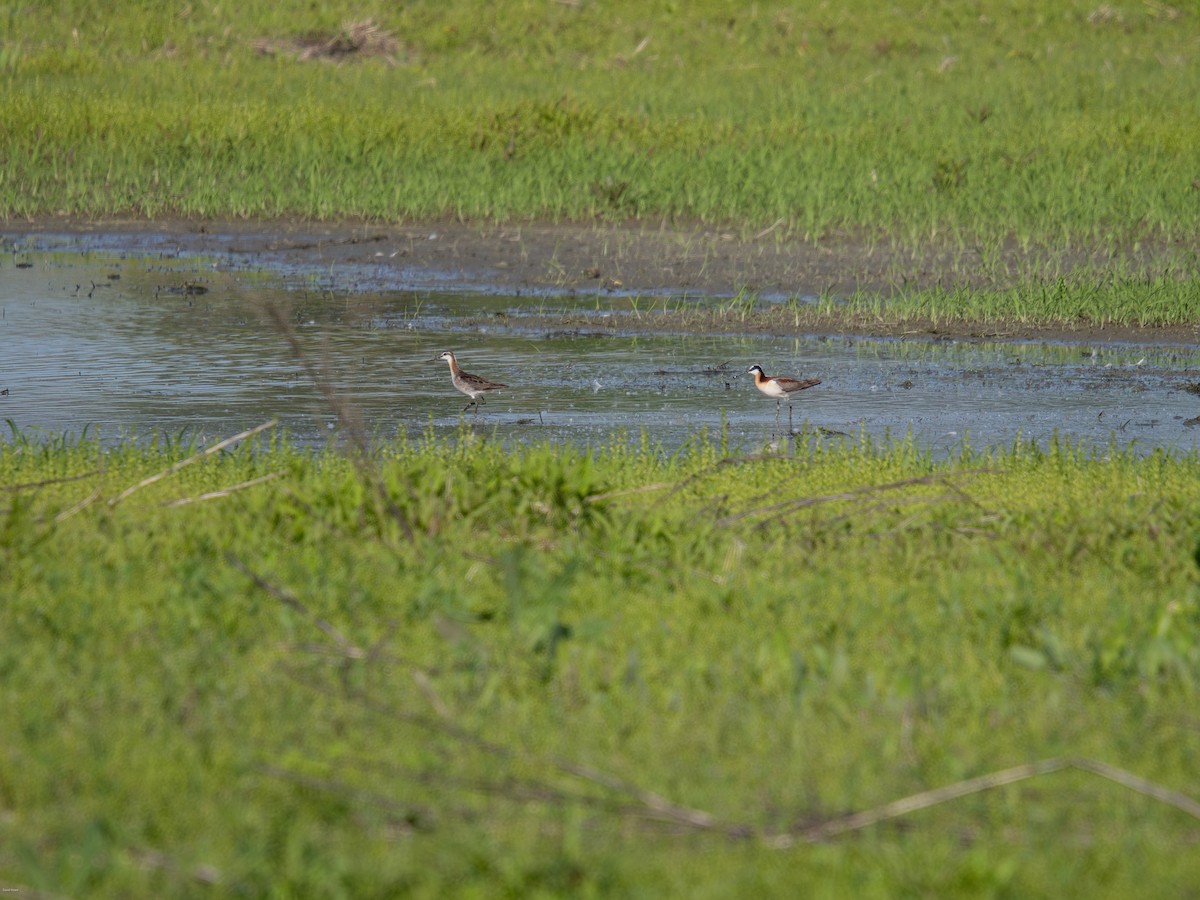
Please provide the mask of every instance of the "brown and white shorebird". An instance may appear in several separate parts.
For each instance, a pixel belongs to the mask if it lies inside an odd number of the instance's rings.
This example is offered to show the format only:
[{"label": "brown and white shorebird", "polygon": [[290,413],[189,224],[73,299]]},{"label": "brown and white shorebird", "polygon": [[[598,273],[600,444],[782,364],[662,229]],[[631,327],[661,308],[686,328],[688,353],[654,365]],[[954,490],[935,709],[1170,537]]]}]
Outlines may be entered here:
[{"label": "brown and white shorebird", "polygon": [[784,400],[788,401],[789,415],[789,433],[792,432],[792,397],[799,392],[821,384],[820,379],[807,379],[801,380],[785,376],[767,376],[759,365],[755,364],[746,369],[746,374],[753,374],[756,388],[765,395],[777,400],[777,428],[779,423],[781,405]]},{"label": "brown and white shorebird", "polygon": [[459,365],[453,352],[446,350],[430,361],[444,361],[449,364],[453,386],[470,398],[471,402],[464,408],[464,412],[474,406],[478,416],[478,406],[484,394],[507,388],[508,385],[490,381],[479,376],[463,371]]}]

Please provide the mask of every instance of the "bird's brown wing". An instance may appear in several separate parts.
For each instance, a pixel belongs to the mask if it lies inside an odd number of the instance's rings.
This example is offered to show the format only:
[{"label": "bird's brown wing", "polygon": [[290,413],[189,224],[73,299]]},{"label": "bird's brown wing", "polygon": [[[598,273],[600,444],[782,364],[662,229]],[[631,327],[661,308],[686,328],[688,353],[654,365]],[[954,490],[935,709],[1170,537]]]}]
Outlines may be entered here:
[{"label": "bird's brown wing", "polygon": [[801,391],[821,384],[820,379],[814,379],[800,380],[788,377],[776,377],[776,382],[783,391],[790,393]]},{"label": "bird's brown wing", "polygon": [[490,381],[479,376],[464,372],[461,372],[460,377],[461,381],[474,389],[483,391],[505,389],[508,385]]}]

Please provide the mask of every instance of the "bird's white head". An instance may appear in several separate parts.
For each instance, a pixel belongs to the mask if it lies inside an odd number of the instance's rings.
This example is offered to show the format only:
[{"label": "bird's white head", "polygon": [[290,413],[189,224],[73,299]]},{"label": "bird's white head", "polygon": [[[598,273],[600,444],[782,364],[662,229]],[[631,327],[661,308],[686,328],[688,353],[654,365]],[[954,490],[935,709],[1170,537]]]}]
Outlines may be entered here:
[{"label": "bird's white head", "polygon": [[754,364],[747,368],[745,374],[751,374],[756,372],[761,375],[765,374],[762,369],[760,365]]},{"label": "bird's white head", "polygon": [[455,361],[455,357],[453,351],[446,350],[439,355],[433,358],[431,361],[444,361],[453,364]]}]

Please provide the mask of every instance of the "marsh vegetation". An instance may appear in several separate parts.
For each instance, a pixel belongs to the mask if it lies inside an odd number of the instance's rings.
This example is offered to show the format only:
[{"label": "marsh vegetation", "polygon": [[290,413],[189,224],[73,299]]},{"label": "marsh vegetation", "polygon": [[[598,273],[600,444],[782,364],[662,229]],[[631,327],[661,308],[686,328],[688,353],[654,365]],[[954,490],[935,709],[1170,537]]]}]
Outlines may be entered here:
[{"label": "marsh vegetation", "polygon": [[[742,453],[701,441],[671,456],[646,447],[515,449],[467,438],[386,447],[370,458],[294,451],[269,433],[215,453],[169,442],[106,450],[92,442],[7,442],[0,460],[4,496],[1,726],[9,739],[3,786],[7,809],[0,861],[7,882],[47,892],[101,896],[488,892],[659,895],[709,889],[792,891],[798,883],[888,896],[901,886],[940,894],[1136,892],[1194,881],[1196,740],[1195,689],[1200,678],[1197,460],[1021,447],[936,461],[915,446],[803,439],[788,456]],[[974,784],[958,799],[925,792],[1020,766],[1026,778],[1066,755],[1117,768],[1124,785],[1069,769],[1005,787]],[[902,815],[885,804],[913,795],[934,805]]]},{"label": "marsh vegetation", "polygon": [[[1131,896],[1176,894],[1199,881],[1200,459],[1193,453],[1082,445],[1071,436],[936,454],[914,439],[806,434],[766,450],[716,429],[666,449],[649,434],[612,443],[504,443],[475,428],[366,441],[353,403],[294,342],[291,351],[350,440],[341,451],[298,447],[273,422],[213,444],[179,432],[117,443],[10,427],[0,452],[0,888],[45,897],[505,895]],[[835,268],[886,250],[870,289],[821,292],[783,268],[789,298],[764,305],[749,278],[714,310],[632,294],[628,315],[670,314],[696,331],[757,323],[789,333],[862,321],[897,332],[916,325],[1195,327],[1200,154],[1195,10],[1158,2],[1121,7],[1071,2],[762,4],[597,2],[162,4],[68,0],[0,9],[0,218],[7,224],[251,220],[492,228],[529,222],[592,229],[606,264],[535,260],[547,278],[615,284],[633,251],[608,255],[610,235],[720,233],[698,249],[744,245],[745,272],[769,257],[832,253]]]},{"label": "marsh vegetation", "polygon": [[[1194,29],[1189,14],[1163,3],[1118,10],[1065,2],[964,10],[954,4],[885,5],[866,0],[801,9],[785,5],[536,3],[485,11],[462,0],[435,5],[281,3],[256,11],[201,4],[181,10],[133,4],[62,3],[54,16],[12,18],[3,50],[5,157],[0,206],[4,214],[371,217],[700,219],[824,238],[845,230],[914,243],[927,241],[1093,243],[1117,253],[1139,241],[1193,238],[1200,159],[1187,110],[1196,110]],[[263,43],[321,35],[347,39],[341,65],[302,62]],[[393,40],[391,53],[355,52],[354,25],[369,19]]]}]

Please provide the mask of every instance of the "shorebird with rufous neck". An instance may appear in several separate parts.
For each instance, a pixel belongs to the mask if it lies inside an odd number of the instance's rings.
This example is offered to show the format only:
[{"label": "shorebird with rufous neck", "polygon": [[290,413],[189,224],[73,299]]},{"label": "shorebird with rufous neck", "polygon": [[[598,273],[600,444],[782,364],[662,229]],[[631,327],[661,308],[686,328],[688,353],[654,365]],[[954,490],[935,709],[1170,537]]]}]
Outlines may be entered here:
[{"label": "shorebird with rufous neck", "polygon": [[484,394],[507,388],[505,384],[490,381],[481,377],[464,371],[459,365],[453,352],[446,350],[430,361],[444,361],[449,364],[452,383],[455,388],[469,397],[471,402],[464,408],[464,412],[474,406],[478,416],[478,409]]},{"label": "shorebird with rufous neck", "polygon": [[783,401],[787,400],[789,411],[789,434],[792,433],[792,399],[795,394],[821,384],[820,379],[807,379],[801,380],[786,376],[767,376],[759,365],[755,364],[746,369],[746,374],[753,374],[756,388],[765,395],[777,400],[777,429],[779,424],[781,406]]}]

